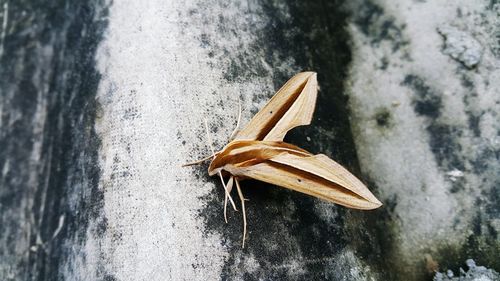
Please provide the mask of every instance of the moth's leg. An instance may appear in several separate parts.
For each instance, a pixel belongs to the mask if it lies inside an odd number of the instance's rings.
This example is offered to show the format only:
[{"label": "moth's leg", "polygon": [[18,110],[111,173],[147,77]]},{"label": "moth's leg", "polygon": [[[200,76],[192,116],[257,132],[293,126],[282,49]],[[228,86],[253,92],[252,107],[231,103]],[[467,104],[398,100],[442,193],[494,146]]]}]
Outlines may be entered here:
[{"label": "moth's leg", "polygon": [[242,110],[241,105],[241,101],[238,95],[238,105],[239,111],[238,116],[237,123],[235,128],[231,134],[229,139],[232,140],[233,140],[233,137],[237,134],[239,127],[241,119]]},{"label": "moth's leg", "polygon": [[222,183],[223,187],[225,191],[226,196],[228,197],[230,202],[233,207],[234,210],[237,211],[237,209],[233,200],[230,194],[229,193],[223,178],[222,175],[222,174],[219,170],[218,174]]},{"label": "moth's leg", "polygon": [[243,195],[239,182],[239,181],[236,177],[235,179],[236,185],[239,197],[241,201],[242,212],[243,216],[243,235],[242,248],[244,248],[246,236],[247,221],[246,220],[245,201],[246,200]]},{"label": "moth's leg", "polygon": [[[227,194],[225,194],[224,207],[224,218],[226,223],[228,222],[227,217],[227,204],[228,198]],[[230,176],[230,178],[226,186],[229,193],[231,192],[233,186],[234,178],[233,176]]]},{"label": "moth's leg", "polygon": [[[208,123],[207,119],[204,119],[205,126],[207,137],[207,141],[209,145],[212,152],[214,159],[216,154],[213,147],[211,138],[209,132]],[[237,209],[234,202],[227,189],[221,172],[219,170],[218,174],[222,183],[224,189],[226,194],[226,196],[228,196],[230,201],[232,205],[234,210],[237,211]]]}]

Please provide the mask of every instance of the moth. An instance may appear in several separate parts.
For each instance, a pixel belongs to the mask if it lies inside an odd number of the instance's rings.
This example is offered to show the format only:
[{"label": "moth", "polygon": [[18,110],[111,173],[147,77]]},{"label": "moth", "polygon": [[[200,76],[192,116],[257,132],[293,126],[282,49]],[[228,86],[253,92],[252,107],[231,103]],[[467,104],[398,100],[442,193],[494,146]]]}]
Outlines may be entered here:
[{"label": "moth", "polygon": [[[198,164],[207,160],[212,159],[208,169],[209,176],[219,175],[225,190],[224,211],[224,216],[227,223],[226,211],[228,200],[236,211],[236,207],[230,195],[231,190],[235,184],[240,199],[243,212],[243,248],[246,236],[246,226],[245,199],[241,190],[240,181],[246,179],[254,179],[307,194],[324,200],[355,209],[368,210],[380,207],[382,203],[374,196],[364,184],[346,169],[324,154],[315,155],[294,145],[284,142],[283,139],[287,132],[295,127],[310,124],[315,107],[318,89],[317,76],[315,72],[303,72],[297,74],[287,81],[271,99],[251,120],[242,130],[233,132],[234,138],[220,151],[215,153],[212,147],[212,156],[186,165]],[[223,179],[228,176],[227,184]],[[241,107],[238,121],[238,125],[241,115]]]}]

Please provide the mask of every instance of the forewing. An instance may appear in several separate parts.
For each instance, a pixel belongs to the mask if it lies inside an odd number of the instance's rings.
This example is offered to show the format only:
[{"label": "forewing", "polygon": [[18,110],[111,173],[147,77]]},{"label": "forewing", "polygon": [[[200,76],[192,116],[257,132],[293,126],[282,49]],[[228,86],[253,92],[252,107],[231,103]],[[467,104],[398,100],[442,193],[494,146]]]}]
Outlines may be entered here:
[{"label": "forewing", "polygon": [[234,139],[239,140],[258,140],[281,141],[287,132],[291,129],[298,126],[310,124],[315,107],[317,94],[317,80],[315,72],[302,72],[292,77],[253,118],[246,127],[239,132]]},{"label": "forewing", "polygon": [[285,153],[271,159],[252,166],[244,167],[226,166],[225,170],[236,176],[252,178],[287,188],[307,194],[348,207],[358,209],[375,209],[382,205],[380,201],[370,192],[366,186],[353,175],[340,165],[324,155],[318,155],[306,157],[302,156],[292,155]]}]

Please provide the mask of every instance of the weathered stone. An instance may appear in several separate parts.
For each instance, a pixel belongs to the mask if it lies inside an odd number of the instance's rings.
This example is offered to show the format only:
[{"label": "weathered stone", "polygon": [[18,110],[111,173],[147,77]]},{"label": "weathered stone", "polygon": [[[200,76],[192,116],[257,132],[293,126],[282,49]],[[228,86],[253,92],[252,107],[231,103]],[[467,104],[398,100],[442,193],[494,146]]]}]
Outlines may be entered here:
[{"label": "weathered stone", "polygon": [[[499,206],[499,195],[500,107],[500,65],[497,53],[498,15],[499,4],[473,1],[458,1],[451,3],[431,1],[357,1],[352,5],[354,23],[349,26],[353,44],[353,60],[348,80],[351,114],[351,124],[362,171],[378,190],[386,206],[375,218],[374,229],[365,235],[362,227],[358,241],[364,241],[376,236],[382,239],[361,249],[383,253],[382,266],[390,266],[382,270],[393,280],[426,280],[435,269],[456,268],[467,258],[472,258],[484,265],[496,269],[500,268]],[[442,38],[435,30],[445,23],[471,33],[484,49],[480,62],[472,71],[442,53]],[[384,112],[384,119],[391,122],[380,122],[380,112]],[[375,260],[377,255],[368,255]],[[382,211],[389,212],[382,217]]]},{"label": "weathered stone", "polygon": [[438,27],[438,32],[444,37],[445,41],[443,52],[444,53],[449,55],[453,58],[461,62],[469,68],[475,67],[480,61],[482,55],[483,49],[479,42],[472,37],[468,34],[453,27],[449,26]]},{"label": "weathered stone", "polygon": [[[18,0],[1,4],[0,76],[0,280],[322,280],[430,280],[436,270],[457,269],[467,257],[499,272],[500,191],[499,86],[498,3],[464,1],[442,3],[433,1],[262,1],[154,1],[64,2]],[[248,247],[241,249],[241,214],[230,211],[229,225],[224,223],[222,211],[223,193],[219,180],[207,176],[206,165],[183,169],[179,165],[206,156],[210,151],[203,123],[206,118],[215,149],[223,147],[235,125],[239,99],[243,107],[243,126],[290,76],[302,70],[316,70],[321,88],[312,125],[291,131],[286,140],[315,153],[324,152],[362,178],[385,205],[374,212],[350,210],[287,190],[258,182],[244,181],[249,227]],[[443,54],[443,38],[435,31],[446,24],[473,36],[482,48],[481,60],[472,70]]]},{"label": "weathered stone", "polygon": [[447,271],[446,275],[440,272],[437,272],[433,280],[436,281],[491,281],[500,280],[500,274],[492,269],[488,269],[483,266],[476,266],[475,261],[469,258],[466,262],[468,269],[467,273],[460,267],[460,276],[454,276],[454,273],[450,270]]}]

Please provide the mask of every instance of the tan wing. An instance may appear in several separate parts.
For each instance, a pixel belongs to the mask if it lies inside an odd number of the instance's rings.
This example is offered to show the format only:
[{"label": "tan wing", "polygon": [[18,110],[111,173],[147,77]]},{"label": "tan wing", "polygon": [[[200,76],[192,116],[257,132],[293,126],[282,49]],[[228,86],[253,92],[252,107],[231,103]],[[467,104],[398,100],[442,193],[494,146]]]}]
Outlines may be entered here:
[{"label": "tan wing", "polygon": [[239,140],[257,140],[282,141],[286,133],[291,129],[298,126],[310,124],[315,107],[318,88],[316,74],[315,72],[302,72],[292,77],[253,118],[246,127],[239,132],[234,139]]},{"label": "tan wing", "polygon": [[353,175],[340,165],[324,155],[304,156],[295,155],[283,153],[278,156],[251,166],[243,167],[239,167],[231,165],[226,165],[223,169],[236,176],[251,178],[287,188],[307,194],[351,208],[368,210],[380,207],[383,204],[370,192],[366,186]]}]

